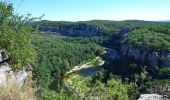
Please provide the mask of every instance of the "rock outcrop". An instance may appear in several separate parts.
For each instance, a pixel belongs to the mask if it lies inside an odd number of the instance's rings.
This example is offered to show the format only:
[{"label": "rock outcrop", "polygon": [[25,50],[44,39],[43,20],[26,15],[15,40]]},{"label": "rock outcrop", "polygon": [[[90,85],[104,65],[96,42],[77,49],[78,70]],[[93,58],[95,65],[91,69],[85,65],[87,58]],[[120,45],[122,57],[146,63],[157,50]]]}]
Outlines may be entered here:
[{"label": "rock outcrop", "polygon": [[12,69],[8,64],[6,61],[8,58],[7,51],[3,50],[0,50],[0,64],[1,62],[0,69],[0,86],[2,86],[6,84],[10,79],[11,82],[11,80],[15,82],[20,86],[22,86],[23,85],[25,80],[26,80],[28,75],[27,74],[26,70],[25,69],[21,70],[16,74],[14,73]]},{"label": "rock outcrop", "polygon": [[1,63],[5,62],[8,58],[7,51],[3,49],[1,49],[0,52],[0,63]]},{"label": "rock outcrop", "polygon": [[142,94],[138,100],[167,100],[163,98],[163,96],[156,94]]},{"label": "rock outcrop", "polygon": [[142,62],[142,63],[147,62],[148,62],[149,66],[154,67],[159,66],[166,67],[170,67],[170,53],[160,52],[150,52],[145,50],[141,50],[138,48],[136,48],[129,44],[125,44],[127,45],[123,45],[121,49],[122,55],[125,56],[131,57],[135,59],[133,60],[138,60]]},{"label": "rock outcrop", "polygon": [[39,30],[43,32],[58,33],[61,35],[68,36],[85,36],[89,37],[94,36],[101,36],[102,34],[102,30],[98,27],[93,25],[79,24],[70,24],[72,25],[57,26],[56,26],[40,25]]}]

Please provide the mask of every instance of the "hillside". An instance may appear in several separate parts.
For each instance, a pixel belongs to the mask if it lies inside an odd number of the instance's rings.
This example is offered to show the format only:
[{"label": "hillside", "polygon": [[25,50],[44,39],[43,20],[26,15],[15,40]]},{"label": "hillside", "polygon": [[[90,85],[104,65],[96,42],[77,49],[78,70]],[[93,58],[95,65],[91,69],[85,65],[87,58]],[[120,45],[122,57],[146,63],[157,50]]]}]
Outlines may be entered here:
[{"label": "hillside", "polygon": [[[104,20],[97,20],[73,22],[63,21],[50,21],[32,17],[30,14],[24,17],[14,13],[12,4],[0,2],[0,8],[2,15],[0,18],[0,87],[0,99],[5,100],[82,100],[134,100],[145,97],[157,97],[160,99],[170,99],[170,22],[156,22],[137,20],[114,21]],[[38,19],[40,21],[34,21]]]},{"label": "hillside", "polygon": [[[111,75],[118,75],[123,82],[135,82],[138,88],[134,91],[142,93],[149,93],[152,91],[156,91],[153,93],[163,94],[159,92],[152,89],[154,88],[158,89],[160,85],[166,86],[167,84],[169,87],[169,80],[170,76],[169,69],[170,65],[169,52],[170,43],[169,42],[170,37],[169,36],[170,32],[169,27],[170,29],[170,23],[158,22],[152,22],[136,20],[119,21],[93,20],[92,21],[74,22],[56,22],[46,21],[36,22],[35,25],[39,24],[39,30],[44,34],[48,34],[64,36],[63,40],[69,42],[86,44],[91,43],[95,43],[103,47],[113,49],[119,53],[115,55],[114,51],[109,51],[107,55],[104,56],[107,62],[103,67],[106,72],[102,73],[106,75],[102,79],[103,82],[105,82],[113,76]],[[121,58],[113,59],[107,57],[109,56],[113,56],[117,55]],[[152,87],[151,84],[153,85],[154,83],[158,85],[156,87]],[[160,79],[164,81],[161,83],[157,83]],[[42,31],[42,27],[47,29]],[[137,93],[135,97],[138,97]],[[96,77],[101,77],[100,75]]]}]

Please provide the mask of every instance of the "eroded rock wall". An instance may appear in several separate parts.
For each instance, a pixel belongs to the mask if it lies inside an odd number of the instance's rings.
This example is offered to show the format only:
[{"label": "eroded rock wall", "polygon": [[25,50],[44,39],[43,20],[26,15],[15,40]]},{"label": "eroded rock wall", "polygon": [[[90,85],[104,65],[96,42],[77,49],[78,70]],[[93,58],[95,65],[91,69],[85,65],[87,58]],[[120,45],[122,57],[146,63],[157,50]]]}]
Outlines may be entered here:
[{"label": "eroded rock wall", "polygon": [[90,36],[88,37],[95,36],[101,36],[102,34],[102,30],[98,27],[93,25],[79,24],[73,24],[73,25],[57,26],[54,27],[46,25],[40,25],[39,30],[40,28],[40,31],[44,32],[59,33],[60,35],[69,36]]},{"label": "eroded rock wall", "polygon": [[126,44],[122,46],[121,51],[123,56],[126,56],[134,58],[136,60],[138,60],[142,62],[142,63],[147,62],[148,62],[149,66],[154,67],[159,66],[166,67],[170,67],[170,53],[160,52],[154,52],[156,51],[150,52],[146,50],[141,50],[138,48],[136,48],[129,44]]}]

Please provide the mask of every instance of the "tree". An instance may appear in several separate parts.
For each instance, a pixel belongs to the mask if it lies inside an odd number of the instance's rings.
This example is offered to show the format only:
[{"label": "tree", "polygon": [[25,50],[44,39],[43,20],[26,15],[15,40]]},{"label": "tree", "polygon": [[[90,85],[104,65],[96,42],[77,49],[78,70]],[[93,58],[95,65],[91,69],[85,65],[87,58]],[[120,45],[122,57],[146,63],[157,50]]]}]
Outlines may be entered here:
[{"label": "tree", "polygon": [[[9,62],[13,67],[15,69],[20,69],[27,66],[29,64],[33,62],[34,60],[35,55],[35,51],[31,43],[31,27],[27,25],[23,25],[22,20],[23,17],[21,16],[16,15],[13,13],[13,9],[12,4],[8,4],[1,2],[0,3],[0,24],[0,49],[5,49],[8,51],[9,55]],[[27,18],[26,16],[25,18]]]}]

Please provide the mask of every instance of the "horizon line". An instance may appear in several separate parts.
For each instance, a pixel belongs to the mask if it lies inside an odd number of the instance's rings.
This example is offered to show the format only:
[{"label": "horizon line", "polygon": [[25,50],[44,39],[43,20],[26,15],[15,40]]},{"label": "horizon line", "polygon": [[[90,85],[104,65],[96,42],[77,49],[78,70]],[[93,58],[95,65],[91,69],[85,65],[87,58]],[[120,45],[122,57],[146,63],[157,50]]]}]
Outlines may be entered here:
[{"label": "horizon line", "polygon": [[94,20],[99,21],[144,21],[157,22],[170,22],[170,19],[164,20],[160,20],[162,19],[158,20],[150,20],[136,19],[129,19],[117,20],[103,19],[97,19],[83,20],[74,20],[76,21],[72,20],[53,20],[47,19],[43,19],[41,20],[54,21],[59,21],[63,22],[61,21],[66,22],[75,22],[88,21],[96,21]]}]

